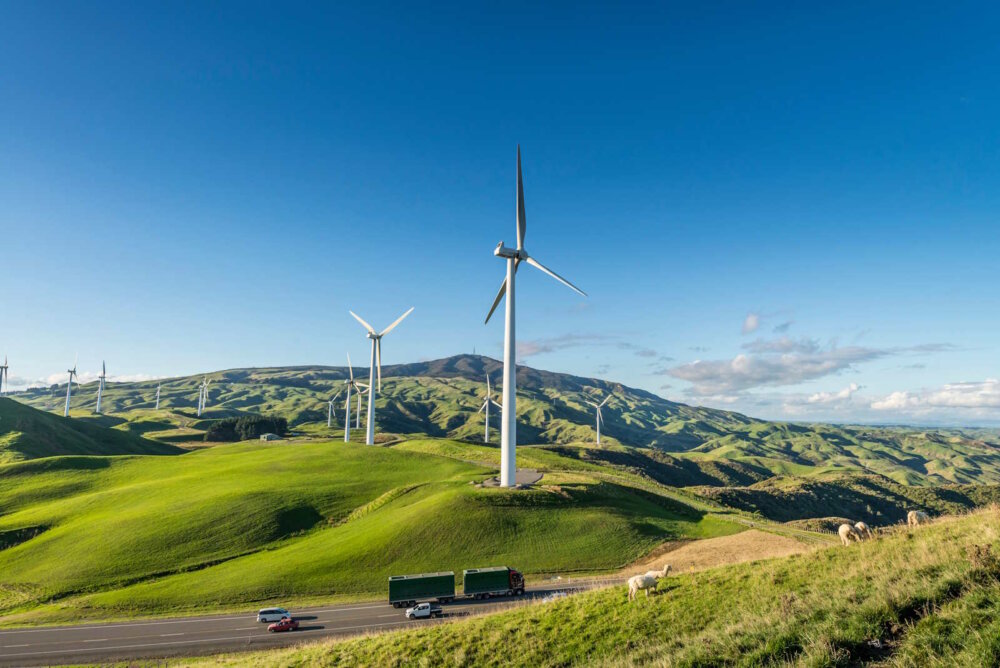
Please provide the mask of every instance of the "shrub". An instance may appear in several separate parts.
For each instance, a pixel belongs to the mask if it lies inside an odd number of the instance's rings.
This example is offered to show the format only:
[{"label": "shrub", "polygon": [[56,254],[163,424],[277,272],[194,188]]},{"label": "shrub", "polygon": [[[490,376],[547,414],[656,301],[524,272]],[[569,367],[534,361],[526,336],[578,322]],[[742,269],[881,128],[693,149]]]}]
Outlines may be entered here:
[{"label": "shrub", "polygon": [[205,434],[205,441],[233,441],[255,439],[265,433],[275,433],[282,436],[287,430],[287,419],[283,417],[256,415],[248,415],[235,418],[227,418],[216,421],[210,425]]}]

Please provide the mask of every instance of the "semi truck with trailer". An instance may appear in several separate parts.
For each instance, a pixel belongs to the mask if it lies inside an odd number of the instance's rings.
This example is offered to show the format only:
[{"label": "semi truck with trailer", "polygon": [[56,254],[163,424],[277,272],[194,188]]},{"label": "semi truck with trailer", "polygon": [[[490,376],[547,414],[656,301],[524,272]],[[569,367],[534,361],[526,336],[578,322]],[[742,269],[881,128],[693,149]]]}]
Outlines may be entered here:
[{"label": "semi truck with trailer", "polygon": [[[440,603],[448,603],[456,599],[455,576],[453,571],[444,572],[389,576],[389,601],[395,608],[406,608],[414,606],[421,601],[433,600]],[[463,571],[463,593],[465,597],[480,599],[498,596],[524,595],[524,576],[516,570],[506,567],[470,568]]]}]

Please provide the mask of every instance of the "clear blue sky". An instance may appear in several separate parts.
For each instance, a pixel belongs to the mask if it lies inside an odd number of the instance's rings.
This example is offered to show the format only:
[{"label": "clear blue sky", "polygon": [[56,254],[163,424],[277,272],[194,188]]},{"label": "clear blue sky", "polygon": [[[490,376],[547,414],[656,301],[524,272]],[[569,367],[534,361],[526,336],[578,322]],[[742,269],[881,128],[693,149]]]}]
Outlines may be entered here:
[{"label": "clear blue sky", "polygon": [[368,344],[348,308],[382,327],[411,305],[415,313],[384,341],[384,362],[393,363],[475,351],[500,357],[503,319],[481,324],[504,270],[492,247],[514,239],[514,155],[523,146],[529,251],[590,293],[586,301],[528,266],[519,273],[518,330],[524,364],[625,382],[685,402],[731,408],[770,418],[977,423],[1000,421],[999,262],[1000,11],[988,4],[843,3],[623,5],[471,3],[415,9],[377,3],[328,4],[0,2],[0,353],[9,353],[15,386],[61,376],[78,352],[86,380],[105,357],[114,377],[174,375],[241,366],[343,363],[346,351],[366,365]]}]

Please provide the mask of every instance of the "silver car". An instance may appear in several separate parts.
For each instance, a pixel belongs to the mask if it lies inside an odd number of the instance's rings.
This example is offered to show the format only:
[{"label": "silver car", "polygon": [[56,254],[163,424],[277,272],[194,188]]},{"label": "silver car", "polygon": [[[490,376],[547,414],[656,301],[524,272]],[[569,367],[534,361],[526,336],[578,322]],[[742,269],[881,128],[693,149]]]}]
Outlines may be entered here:
[{"label": "silver car", "polygon": [[257,617],[257,621],[261,623],[267,623],[280,621],[282,618],[291,617],[291,614],[286,610],[282,608],[264,608],[259,611]]}]

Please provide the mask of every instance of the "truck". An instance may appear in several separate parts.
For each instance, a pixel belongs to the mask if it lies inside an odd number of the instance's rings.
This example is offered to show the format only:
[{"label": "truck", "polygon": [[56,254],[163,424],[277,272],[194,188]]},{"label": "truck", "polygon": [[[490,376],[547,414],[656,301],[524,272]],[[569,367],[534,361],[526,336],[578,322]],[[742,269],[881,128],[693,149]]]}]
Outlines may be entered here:
[{"label": "truck", "polygon": [[466,596],[471,596],[476,599],[483,599],[498,596],[524,595],[524,579],[522,573],[505,566],[501,567],[492,567],[467,569],[463,571],[463,591]]},{"label": "truck", "polygon": [[396,608],[406,608],[414,606],[421,600],[433,599],[440,603],[448,603],[455,599],[455,575],[453,571],[444,572],[389,576],[389,602]]}]

